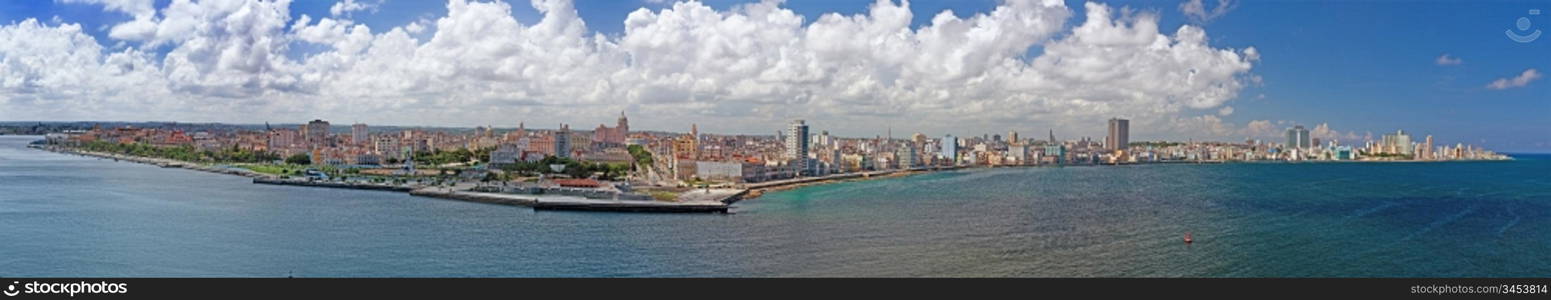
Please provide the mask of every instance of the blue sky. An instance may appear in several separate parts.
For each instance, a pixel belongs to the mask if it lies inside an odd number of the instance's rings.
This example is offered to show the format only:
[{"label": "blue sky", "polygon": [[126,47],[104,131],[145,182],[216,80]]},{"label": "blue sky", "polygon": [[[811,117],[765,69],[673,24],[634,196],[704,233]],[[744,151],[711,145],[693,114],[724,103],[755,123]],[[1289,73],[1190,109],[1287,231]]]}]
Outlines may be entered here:
[{"label": "blue sky", "polygon": [[[1111,7],[1158,15],[1159,31],[1166,35],[1187,24],[1204,28],[1211,48],[1259,50],[1259,59],[1246,74],[1260,79],[1237,90],[1235,97],[1209,109],[1174,111],[1168,115],[1183,118],[1211,115],[1233,125],[1266,119],[1280,127],[1326,123],[1338,131],[1362,135],[1370,132],[1375,136],[1398,129],[1435,136],[1440,141],[1478,144],[1504,151],[1551,153],[1551,81],[1531,78],[1522,86],[1499,89],[1487,88],[1494,80],[1514,78],[1527,70],[1551,71],[1551,35],[1529,43],[1512,42],[1505,34],[1521,16],[1530,19],[1534,30],[1551,31],[1551,3],[1524,1],[1239,1],[1219,17],[1203,22],[1190,21],[1176,1],[1103,1]],[[0,23],[13,23],[30,18],[78,23],[104,46],[117,49],[142,45],[132,41],[116,41],[108,36],[108,27],[134,19],[125,13],[104,10],[101,5],[42,1],[0,1]],[[420,20],[435,20],[449,14],[445,2],[387,0],[374,10],[353,12],[351,18],[372,28],[372,34]],[[656,11],[673,4],[644,1],[583,1],[574,5],[588,29],[614,38],[623,35],[626,16],[640,7]],[[963,1],[911,1],[912,28],[927,26],[936,13],[949,8],[961,19],[993,10],[1001,1],[971,0]],[[873,0],[790,0],[781,5],[802,15],[810,24],[826,13],[865,14]],[[317,18],[327,16],[334,1],[302,1],[291,4],[291,20],[305,14]],[[523,25],[535,25],[542,15],[526,1],[511,1],[511,15]],[[1069,29],[1085,22],[1083,1],[1065,1],[1072,15],[1053,39],[1072,34]],[[329,47],[318,45],[294,45],[287,55],[299,60]],[[1132,128],[1133,140],[1180,137],[1180,133],[1154,134],[1147,128]],[[716,1],[703,2],[721,12],[748,1]],[[163,56],[178,45],[171,44],[149,50]],[[1040,44],[1028,49],[1028,56],[1037,56],[1044,48]],[[1461,61],[1457,64],[1438,64],[1442,55]],[[1005,128],[983,128],[983,133],[1004,133]],[[961,136],[974,129],[948,128]],[[678,129],[676,124],[662,123],[657,129]],[[1021,129],[1037,133],[1053,125]],[[1077,134],[1098,135],[1099,130],[1078,130]],[[883,128],[852,131],[863,136]],[[157,0],[154,7],[165,8],[170,0]],[[1224,106],[1232,106],[1232,113],[1215,113]],[[1543,15],[1529,15],[1531,9],[1543,9]],[[422,43],[433,33],[419,33]],[[1218,1],[1208,0],[1209,10]]]}]

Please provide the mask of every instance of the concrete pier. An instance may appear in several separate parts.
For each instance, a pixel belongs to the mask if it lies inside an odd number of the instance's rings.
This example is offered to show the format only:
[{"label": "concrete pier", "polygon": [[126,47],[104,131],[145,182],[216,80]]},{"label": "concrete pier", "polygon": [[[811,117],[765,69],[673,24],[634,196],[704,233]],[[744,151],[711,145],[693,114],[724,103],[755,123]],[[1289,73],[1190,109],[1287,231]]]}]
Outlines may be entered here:
[{"label": "concrete pier", "polygon": [[412,190],[410,194],[416,196],[492,204],[527,206],[537,210],[566,210],[589,211],[698,213],[724,213],[728,211],[729,204],[715,201],[670,202],[643,200],[617,200],[591,199],[569,196],[529,195],[460,191],[434,187]]},{"label": "concrete pier", "polygon": [[432,187],[412,190],[409,194],[415,196],[455,200],[481,203],[507,205],[524,206],[532,206],[537,202],[537,198],[527,197],[523,197],[519,195],[507,194],[474,192],[458,191]]},{"label": "concrete pier", "polygon": [[648,201],[617,201],[582,199],[578,201],[561,200],[539,201],[532,206],[537,210],[563,210],[596,211],[637,212],[665,212],[688,213],[724,213],[728,211],[728,205],[720,202],[698,203],[683,203]]},{"label": "concrete pier", "polygon": [[318,181],[298,179],[285,179],[261,177],[253,179],[253,183],[258,184],[285,185],[291,185],[315,187],[337,188],[371,190],[394,191],[408,192],[415,190],[412,187],[406,186],[383,184],[346,182],[324,181]]}]

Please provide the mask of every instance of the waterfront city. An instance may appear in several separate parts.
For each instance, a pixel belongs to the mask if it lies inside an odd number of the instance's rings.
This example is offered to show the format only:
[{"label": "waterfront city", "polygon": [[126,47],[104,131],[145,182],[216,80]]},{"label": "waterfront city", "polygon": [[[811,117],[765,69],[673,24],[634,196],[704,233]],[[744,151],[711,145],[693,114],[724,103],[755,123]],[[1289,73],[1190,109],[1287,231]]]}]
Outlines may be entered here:
[{"label": "waterfront city", "polygon": [[[1551,294],[1551,128],[1544,30],[1551,17],[1539,3],[1178,0],[813,1],[333,0],[0,0],[0,280],[5,296],[209,297],[237,292],[254,297],[416,297],[449,298],[559,292],[571,297],[711,296],[762,293],[785,298],[838,289],[881,297],[988,298],[1012,293],[1042,298],[1073,291],[1089,297],[1274,293],[1298,298]],[[822,278],[817,280],[570,280],[570,278]],[[835,280],[831,278],[1017,278],[1010,280]]]},{"label": "waterfront city", "polygon": [[[980,167],[1115,165],[1168,163],[1299,162],[1360,162],[1506,160],[1510,157],[1471,145],[1435,143],[1431,135],[1416,139],[1402,130],[1354,146],[1310,137],[1310,130],[1300,125],[1285,129],[1286,141],[1200,142],[1131,142],[1129,120],[1114,118],[1102,123],[1107,132],[1102,141],[1085,137],[1061,141],[1052,129],[1039,139],[1017,133],[931,137],[918,133],[899,138],[884,136],[865,138],[835,136],[824,130],[813,130],[805,120],[792,120],[775,135],[723,135],[701,132],[698,124],[690,124],[688,133],[631,132],[628,116],[622,112],[613,126],[601,124],[589,131],[573,130],[565,123],[551,129],[528,128],[525,123],[505,130],[488,125],[469,129],[373,131],[367,123],[336,127],[323,119],[281,128],[265,124],[263,130],[209,129],[210,125],[168,123],[114,127],[99,126],[51,133],[38,142],[38,148],[116,158],[120,156],[161,160],[152,163],[221,170],[267,179],[261,183],[291,183],[318,186],[413,190],[431,187],[453,190],[536,196],[547,190],[594,200],[688,203],[730,203],[774,187],[878,175]],[[706,193],[685,193],[695,188],[706,188]],[[713,186],[720,192],[708,197]]]}]

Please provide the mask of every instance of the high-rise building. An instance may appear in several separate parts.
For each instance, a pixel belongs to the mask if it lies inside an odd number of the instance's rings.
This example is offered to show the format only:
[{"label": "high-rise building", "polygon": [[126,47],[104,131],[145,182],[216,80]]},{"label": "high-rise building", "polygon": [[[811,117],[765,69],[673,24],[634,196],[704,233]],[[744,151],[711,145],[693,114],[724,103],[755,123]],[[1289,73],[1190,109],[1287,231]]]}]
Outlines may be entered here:
[{"label": "high-rise building", "polygon": [[809,129],[804,120],[795,120],[790,123],[786,133],[786,157],[794,168],[800,173],[806,173],[809,148]]},{"label": "high-rise building", "polygon": [[1129,121],[1125,119],[1111,118],[1108,123],[1108,134],[1105,141],[1106,148],[1110,150],[1118,150],[1125,149],[1129,142]]},{"label": "high-rise building", "polygon": [[562,123],[554,135],[554,148],[555,156],[565,158],[570,158],[571,140],[571,133],[568,125]]},{"label": "high-rise building", "polygon": [[1397,130],[1396,134],[1382,136],[1381,140],[1380,153],[1401,154],[1408,155],[1413,154],[1413,147],[1410,136],[1402,130]]},{"label": "high-rise building", "polygon": [[1421,152],[1422,159],[1434,159],[1433,150],[1433,136],[1429,135],[1425,137],[1425,143],[1421,148],[1419,152]]},{"label": "high-rise building", "polygon": [[319,119],[315,119],[304,126],[305,130],[305,139],[308,144],[314,146],[327,146],[327,142],[331,125],[327,122]]},{"label": "high-rise building", "polygon": [[352,136],[351,134],[352,143],[359,145],[365,145],[370,143],[369,137],[368,126],[363,123],[357,123],[352,125]]},{"label": "high-rise building", "polygon": [[896,151],[895,156],[898,169],[899,168],[911,168],[920,165],[920,159],[916,148],[912,143],[907,143],[900,146]]},{"label": "high-rise building", "polygon": [[1285,146],[1291,149],[1303,149],[1312,147],[1312,143],[1311,138],[1307,129],[1300,125],[1295,126],[1295,127],[1287,129],[1286,134],[1287,141]]},{"label": "high-rise building", "polygon": [[1015,131],[1010,130],[1007,136],[1009,144],[1010,143],[1017,143],[1021,142],[1019,136],[1019,134]]},{"label": "high-rise building", "polygon": [[958,150],[958,139],[951,135],[945,135],[941,141],[941,155],[951,163],[956,163]]}]

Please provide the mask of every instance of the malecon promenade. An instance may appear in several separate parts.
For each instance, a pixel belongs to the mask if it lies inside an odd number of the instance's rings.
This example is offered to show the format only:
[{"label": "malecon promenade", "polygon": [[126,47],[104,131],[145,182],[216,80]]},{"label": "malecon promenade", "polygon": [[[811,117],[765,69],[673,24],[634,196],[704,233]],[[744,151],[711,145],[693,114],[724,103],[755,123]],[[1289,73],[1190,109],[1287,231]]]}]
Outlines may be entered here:
[{"label": "malecon promenade", "polygon": [[451,187],[426,186],[411,184],[392,184],[335,182],[305,179],[293,179],[250,171],[245,169],[203,165],[166,159],[139,157],[127,155],[84,151],[52,146],[30,146],[40,149],[61,153],[146,164],[167,168],[178,168],[218,174],[250,177],[255,184],[289,185],[326,188],[335,188],[403,192],[416,196],[482,203],[531,207],[537,210],[562,210],[640,212],[677,212],[700,213],[711,212],[726,213],[730,203],[735,201],[748,190],[715,189],[699,195],[686,197],[686,201],[673,202],[642,200],[611,200],[559,195],[523,195],[474,191],[480,188],[469,184],[458,184]]}]

